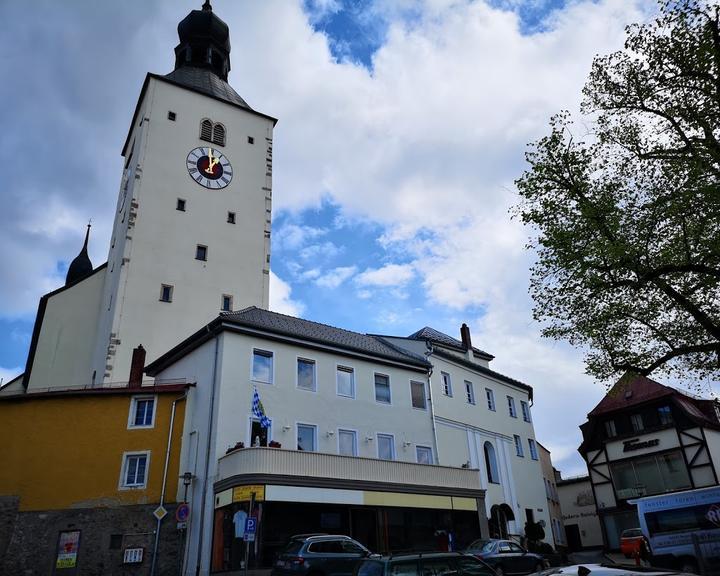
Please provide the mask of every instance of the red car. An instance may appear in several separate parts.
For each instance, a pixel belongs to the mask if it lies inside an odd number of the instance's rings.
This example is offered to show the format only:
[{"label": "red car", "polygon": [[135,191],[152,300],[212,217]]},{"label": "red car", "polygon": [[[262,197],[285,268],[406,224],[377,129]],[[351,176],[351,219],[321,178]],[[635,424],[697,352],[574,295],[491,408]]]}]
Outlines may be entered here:
[{"label": "red car", "polygon": [[620,549],[626,558],[633,558],[637,556],[644,557],[648,551],[647,541],[640,528],[625,529],[621,534],[620,543]]}]

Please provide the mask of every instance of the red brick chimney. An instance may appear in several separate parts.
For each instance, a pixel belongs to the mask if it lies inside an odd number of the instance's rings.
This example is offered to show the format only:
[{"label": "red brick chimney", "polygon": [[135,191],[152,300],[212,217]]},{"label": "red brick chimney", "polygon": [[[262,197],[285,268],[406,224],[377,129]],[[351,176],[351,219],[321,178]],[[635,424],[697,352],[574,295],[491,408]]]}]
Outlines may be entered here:
[{"label": "red brick chimney", "polygon": [[144,368],[145,364],[146,352],[141,344],[137,348],[133,349],[128,387],[131,388],[140,388],[142,384]]},{"label": "red brick chimney", "polygon": [[460,330],[461,334],[461,338],[463,346],[466,352],[466,356],[468,360],[473,360],[472,344],[471,339],[470,330],[467,324],[463,323]]}]

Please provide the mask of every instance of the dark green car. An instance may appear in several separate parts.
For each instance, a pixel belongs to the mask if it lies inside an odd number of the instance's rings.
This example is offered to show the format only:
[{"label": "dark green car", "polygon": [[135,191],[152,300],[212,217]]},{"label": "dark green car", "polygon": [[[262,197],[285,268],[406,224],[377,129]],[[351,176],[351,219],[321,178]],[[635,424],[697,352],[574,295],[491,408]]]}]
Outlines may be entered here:
[{"label": "dark green car", "polygon": [[365,559],[358,564],[353,576],[496,576],[495,571],[483,562],[473,557],[459,553],[441,552],[443,553],[423,553],[407,554]]}]

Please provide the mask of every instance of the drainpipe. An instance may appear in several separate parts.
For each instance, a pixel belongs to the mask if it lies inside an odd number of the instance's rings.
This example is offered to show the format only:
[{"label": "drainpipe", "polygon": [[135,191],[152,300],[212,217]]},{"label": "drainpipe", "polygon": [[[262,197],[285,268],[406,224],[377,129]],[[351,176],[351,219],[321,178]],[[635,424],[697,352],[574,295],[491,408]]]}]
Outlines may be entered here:
[{"label": "drainpipe", "polygon": [[429,358],[433,353],[433,347],[430,341],[426,341],[427,352],[424,354],[426,358],[431,364],[427,374],[428,379],[429,395],[430,410],[434,449],[436,463],[439,464],[439,451],[438,447],[436,425],[435,421],[434,406],[431,377],[433,373],[432,361],[430,362]]},{"label": "drainpipe", "polygon": [[205,461],[205,471],[203,480],[202,495],[200,502],[200,512],[199,539],[195,574],[198,575],[201,569],[202,553],[204,530],[204,522],[206,513],[205,506],[207,494],[209,469],[210,469],[210,453],[212,442],[212,438],[214,409],[219,351],[219,342],[220,334],[215,336],[215,345],[210,404],[208,412],[208,426],[206,450]]},{"label": "drainpipe", "polygon": [[[165,496],[169,463],[172,445],[172,437],[177,403],[186,399],[187,392],[180,397],[175,399],[172,403],[167,445],[163,476],[162,486],[159,506],[163,506]],[[154,576],[156,567],[162,518],[158,518],[156,528],[154,542],[151,568],[150,572],[150,576]]]}]

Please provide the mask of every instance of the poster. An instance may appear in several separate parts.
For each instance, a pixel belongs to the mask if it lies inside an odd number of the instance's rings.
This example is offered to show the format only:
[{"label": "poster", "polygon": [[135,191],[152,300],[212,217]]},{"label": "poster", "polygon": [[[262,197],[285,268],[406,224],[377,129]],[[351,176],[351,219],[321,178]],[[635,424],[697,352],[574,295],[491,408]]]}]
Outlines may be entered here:
[{"label": "poster", "polygon": [[58,543],[58,551],[55,568],[57,569],[69,569],[76,568],[77,564],[77,558],[80,535],[80,530],[75,531],[65,531],[60,533]]}]

